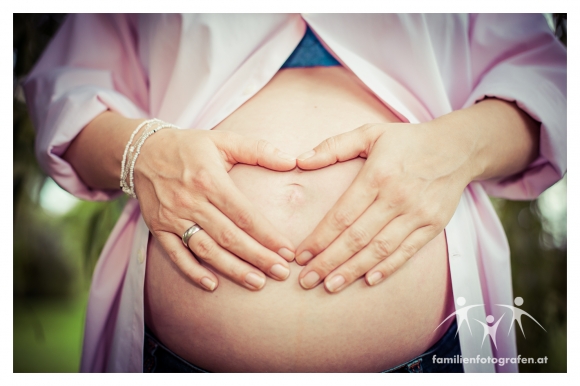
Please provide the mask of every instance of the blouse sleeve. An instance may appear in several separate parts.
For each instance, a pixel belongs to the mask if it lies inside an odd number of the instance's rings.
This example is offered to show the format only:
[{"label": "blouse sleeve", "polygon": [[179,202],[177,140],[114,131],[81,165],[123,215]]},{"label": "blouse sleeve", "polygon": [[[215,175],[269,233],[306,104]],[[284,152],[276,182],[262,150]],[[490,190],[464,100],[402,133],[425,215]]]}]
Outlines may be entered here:
[{"label": "blouse sleeve", "polygon": [[43,170],[63,188],[80,199],[105,200],[120,194],[120,190],[94,190],[85,185],[69,163],[62,158],[70,143],[89,122],[104,111],[111,110],[130,118],[147,116],[148,94],[147,79],[138,58],[135,16],[117,15],[83,15],[69,15],[39,61],[24,82],[23,86],[30,114],[36,130],[36,156]]},{"label": "blouse sleeve", "polygon": [[541,123],[540,144],[539,157],[521,173],[505,178],[483,181],[482,185],[490,195],[512,199],[533,199],[564,176],[566,171],[567,147],[566,117],[567,111],[567,59],[566,49],[556,38],[541,14],[531,15],[494,15],[486,14],[470,16],[470,48],[472,80],[475,86],[463,107],[467,107],[488,96],[516,102],[519,108]]}]

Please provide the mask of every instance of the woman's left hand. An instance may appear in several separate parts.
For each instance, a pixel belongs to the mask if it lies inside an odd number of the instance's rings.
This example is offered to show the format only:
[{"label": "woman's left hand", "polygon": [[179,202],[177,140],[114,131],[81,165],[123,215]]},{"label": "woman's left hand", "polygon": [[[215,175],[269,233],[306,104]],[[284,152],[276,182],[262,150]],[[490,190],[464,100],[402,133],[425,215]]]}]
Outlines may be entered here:
[{"label": "woman's left hand", "polygon": [[309,236],[301,243],[296,252],[296,261],[302,265],[308,263],[299,276],[300,283],[305,289],[312,288],[324,280],[326,289],[331,292],[340,291],[365,274],[368,285],[375,285],[396,271],[421,248],[443,230],[456,210],[461,194],[474,175],[471,162],[473,148],[470,143],[460,143],[448,137],[443,137],[433,124],[383,123],[365,125],[353,131],[327,139],[310,152],[298,157],[298,166],[302,169],[311,170],[359,157],[368,158],[352,184]]}]

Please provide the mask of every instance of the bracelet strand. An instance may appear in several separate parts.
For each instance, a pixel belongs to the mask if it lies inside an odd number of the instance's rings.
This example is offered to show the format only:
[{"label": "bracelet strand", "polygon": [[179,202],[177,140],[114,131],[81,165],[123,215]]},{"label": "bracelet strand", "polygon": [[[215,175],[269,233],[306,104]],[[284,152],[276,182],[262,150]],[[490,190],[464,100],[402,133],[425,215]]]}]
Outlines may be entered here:
[{"label": "bracelet strand", "polygon": [[143,134],[140,138],[135,150],[130,166],[129,171],[129,190],[128,194],[133,198],[137,198],[134,188],[134,167],[141,150],[141,148],[146,140],[148,138],[155,133],[160,130],[167,128],[172,128],[179,129],[175,126],[158,120],[154,122],[160,124],[152,130]]},{"label": "bracelet strand", "polygon": [[150,119],[144,121],[140,124],[137,127],[133,132],[124,150],[121,167],[120,182],[120,186],[123,191],[127,194],[130,192],[128,184],[127,185],[126,180],[128,173],[128,168],[126,168],[128,158],[131,159],[131,156],[134,150],[134,146],[131,146],[136,135],[144,126],[149,126],[153,123],[159,121],[158,119]]}]

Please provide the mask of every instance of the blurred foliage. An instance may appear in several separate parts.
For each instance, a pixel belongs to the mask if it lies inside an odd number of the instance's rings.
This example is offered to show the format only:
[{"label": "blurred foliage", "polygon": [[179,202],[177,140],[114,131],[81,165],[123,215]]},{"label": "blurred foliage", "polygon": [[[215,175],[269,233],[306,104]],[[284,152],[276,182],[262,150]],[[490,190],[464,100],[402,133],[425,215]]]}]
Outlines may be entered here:
[{"label": "blurred foliage", "polygon": [[[516,328],[518,351],[522,356],[537,358],[547,356],[549,360],[547,365],[539,364],[520,364],[520,372],[567,372],[567,337],[567,241],[563,239],[563,245],[555,246],[553,235],[547,231],[546,220],[538,208],[538,201],[510,201],[498,199],[492,199],[507,234],[510,246],[514,298],[520,296],[525,300],[521,308],[537,319],[547,332],[543,331],[528,318],[523,318],[522,323],[526,336],[522,335],[520,330]],[[565,222],[566,218],[560,220]]]},{"label": "blurred foliage", "polygon": [[[14,231],[13,235],[14,297],[14,371],[74,371],[78,368],[82,330],[88,285],[96,260],[126,201],[123,197],[111,202],[80,202],[64,216],[57,216],[46,211],[39,204],[40,191],[47,177],[39,168],[34,155],[34,130],[28,116],[19,82],[30,70],[66,15],[60,14],[14,14],[14,91],[13,110],[14,118],[13,211]],[[524,297],[523,309],[535,317],[546,328],[547,334],[529,320],[523,319],[526,338],[517,329],[518,351],[523,357],[549,357],[548,365],[520,365],[520,372],[567,372],[567,323],[566,240],[556,242],[536,202],[520,202],[492,199],[508,236],[510,242],[514,296]],[[566,25],[566,14],[553,14],[555,33],[563,43],[567,44]]]},{"label": "blurred foliage", "polygon": [[13,372],[78,372],[82,347],[81,343],[84,329],[84,317],[87,301],[87,296],[80,296],[74,299],[44,298],[23,298],[14,304],[13,335],[14,340],[13,355]]},{"label": "blurred foliage", "polygon": [[39,167],[34,154],[35,132],[28,115],[20,82],[30,70],[66,16],[59,14],[14,14],[13,117],[13,343],[13,372],[77,372],[79,366],[86,304],[91,275],[98,257],[126,201],[124,197],[111,202],[80,202],[65,215],[59,216],[46,211],[40,204],[40,191],[48,178]]},{"label": "blurred foliage", "polygon": [[60,297],[73,296],[81,289],[88,285],[90,276],[101,250],[127,199],[121,198],[111,202],[81,202],[65,216],[56,216],[44,210],[39,204],[40,191],[47,177],[38,166],[34,153],[34,144],[35,132],[28,115],[20,83],[22,79],[31,69],[65,17],[61,14],[14,14],[14,80],[13,119],[14,157],[13,171],[14,271],[14,296]]}]

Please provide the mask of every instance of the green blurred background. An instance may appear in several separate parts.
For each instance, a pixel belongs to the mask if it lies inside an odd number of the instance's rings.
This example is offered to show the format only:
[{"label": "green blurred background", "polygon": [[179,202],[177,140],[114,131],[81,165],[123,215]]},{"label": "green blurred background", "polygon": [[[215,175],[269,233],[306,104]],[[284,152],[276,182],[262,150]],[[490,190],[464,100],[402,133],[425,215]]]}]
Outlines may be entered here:
[{"label": "green blurred background", "polygon": [[[34,129],[28,116],[23,94],[19,82],[29,72],[47,44],[65,18],[65,14],[13,14],[14,82],[13,116],[14,122],[13,209],[13,372],[77,372],[79,368],[84,320],[91,275],[100,252],[125,203],[126,198],[104,203],[80,201],[61,189],[40,170],[34,155]],[[533,316],[547,329],[545,333],[529,319],[523,319],[526,337],[517,329],[518,352],[524,357],[549,357],[548,364],[520,365],[520,372],[567,372],[567,210],[566,177],[532,202],[493,199],[494,205],[502,221],[510,242],[514,295],[523,297],[525,302],[522,308]],[[566,14],[546,14],[546,19],[562,42],[566,44]]]}]

